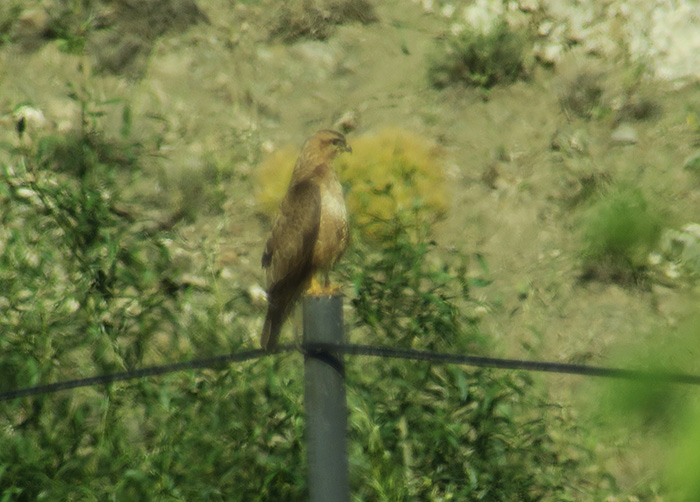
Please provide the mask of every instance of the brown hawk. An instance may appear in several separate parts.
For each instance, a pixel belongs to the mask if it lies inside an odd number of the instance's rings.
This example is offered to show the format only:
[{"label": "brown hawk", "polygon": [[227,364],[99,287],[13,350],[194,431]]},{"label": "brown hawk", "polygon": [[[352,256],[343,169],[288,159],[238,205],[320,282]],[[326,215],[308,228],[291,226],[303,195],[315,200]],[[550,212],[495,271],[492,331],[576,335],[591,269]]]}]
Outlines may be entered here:
[{"label": "brown hawk", "polygon": [[[306,140],[296,162],[288,189],[281,203],[262,257],[262,267],[266,269],[268,309],[261,337],[261,346],[269,352],[276,347],[282,325],[290,313],[294,304],[304,290],[311,284],[310,294],[329,294],[333,292],[329,285],[328,272],[345,251],[348,241],[348,220],[341,186],[331,162],[338,153],[352,151],[342,134],[331,130],[321,130]],[[325,274],[324,288],[312,278],[318,271]]]}]

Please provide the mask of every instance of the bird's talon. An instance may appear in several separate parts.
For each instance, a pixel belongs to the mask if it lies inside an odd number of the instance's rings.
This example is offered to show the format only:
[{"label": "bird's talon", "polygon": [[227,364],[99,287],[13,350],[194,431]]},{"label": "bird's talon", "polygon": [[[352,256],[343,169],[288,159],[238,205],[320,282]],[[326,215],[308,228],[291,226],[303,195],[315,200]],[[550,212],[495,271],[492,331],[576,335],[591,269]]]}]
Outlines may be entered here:
[{"label": "bird's talon", "polygon": [[324,294],[332,296],[335,296],[341,293],[341,289],[342,289],[340,285],[330,285],[330,284],[325,286],[324,290]]},{"label": "bird's talon", "polygon": [[316,278],[312,278],[311,283],[309,287],[305,293],[309,296],[322,296],[327,293],[324,292],[324,287],[320,284]]},{"label": "bird's talon", "polygon": [[313,278],[309,287],[306,291],[306,296],[335,296],[341,292],[341,287],[337,285],[330,284],[329,282],[322,284],[315,278]]}]

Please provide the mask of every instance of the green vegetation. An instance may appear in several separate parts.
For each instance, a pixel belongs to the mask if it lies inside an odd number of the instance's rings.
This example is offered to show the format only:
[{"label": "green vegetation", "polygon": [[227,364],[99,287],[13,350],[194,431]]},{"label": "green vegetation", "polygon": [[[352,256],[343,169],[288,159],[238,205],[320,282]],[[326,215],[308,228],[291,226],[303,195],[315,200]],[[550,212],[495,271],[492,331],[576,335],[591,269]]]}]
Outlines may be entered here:
[{"label": "green vegetation", "polygon": [[525,37],[513,31],[504,20],[493,26],[488,32],[482,33],[466,28],[457,35],[446,35],[439,50],[433,55],[429,70],[429,81],[437,88],[443,88],[451,84],[461,84],[489,89],[495,85],[511,83],[525,75],[524,53]]},{"label": "green vegetation", "polygon": [[700,151],[694,153],[685,160],[683,167],[688,170],[696,174],[700,174]]},{"label": "green vegetation", "polygon": [[[350,264],[345,269],[345,281],[353,285],[352,304],[355,310],[357,327],[373,340],[390,346],[436,350],[454,350],[471,353],[481,347],[484,340],[478,331],[478,322],[466,314],[475,303],[470,297],[470,289],[473,284],[480,286],[489,284],[489,278],[467,278],[469,259],[457,252],[441,257],[435,242],[430,239],[431,223],[420,210],[398,212],[393,218],[365,224],[383,226],[380,243],[370,239],[360,240],[353,248]],[[488,267],[482,266],[483,273]],[[363,235],[373,235],[365,231]]]},{"label": "green vegetation", "polygon": [[[160,286],[169,281],[168,253],[157,232],[134,228],[130,214],[121,208],[120,181],[138,166],[134,145],[106,138],[93,127],[96,113],[87,113],[84,105],[81,127],[63,136],[44,136],[29,149],[21,148],[16,151],[13,164],[3,166],[3,206],[9,209],[3,214],[2,287],[10,314],[2,318],[5,348],[12,355],[14,371],[8,371],[14,385],[56,377],[68,361],[61,358],[87,357],[92,360],[92,371],[102,372],[139,364],[152,339],[169,321],[166,305],[170,295]],[[41,335],[41,348],[30,343]],[[84,344],[92,346],[93,352],[86,355]]]},{"label": "green vegetation", "polygon": [[[84,113],[80,126],[65,135],[43,136],[31,147],[13,148],[11,162],[3,165],[0,199],[3,207],[0,270],[3,315],[0,324],[2,390],[39,383],[99,374],[233,350],[240,345],[243,328],[231,311],[244,316],[251,311],[245,294],[215,283],[196,288],[183,281],[169,250],[172,238],[167,224],[126,209],[123,193],[128,190],[139,167],[139,153],[126,137],[110,138],[97,127],[100,113]],[[223,373],[180,374],[153,381],[138,381],[4,403],[0,413],[0,492],[5,500],[109,500],[155,500],[165,496],[186,500],[212,500],[216,491],[233,492],[241,478],[216,483],[228,446],[213,450],[224,435],[243,441],[236,450],[254,456],[255,433],[239,435],[244,426],[234,417],[246,418],[239,409],[257,409],[244,401],[265,395],[261,389],[230,400],[226,395],[240,375],[235,369]],[[252,469],[241,473],[261,482]],[[94,106],[81,101],[81,110],[91,110]],[[272,442],[274,423],[266,434]],[[130,127],[125,123],[121,129],[126,135]],[[228,336],[233,329],[239,338]]]},{"label": "green vegetation", "polygon": [[140,74],[145,68],[146,60],[158,37],[169,31],[178,30],[206,19],[193,0],[181,0],[174,2],[159,0],[149,0],[141,2],[120,2],[116,4],[103,0],[30,0],[23,2],[12,1],[6,6],[0,6],[0,43],[15,43],[26,52],[37,50],[48,43],[55,42],[57,48],[65,54],[89,56],[93,68],[101,72]]},{"label": "green vegetation", "polygon": [[12,0],[7,2],[3,2],[0,6],[0,45],[12,42],[11,29],[22,12],[22,4],[17,0]]},{"label": "green vegetation", "polygon": [[[700,134],[698,85],[654,78],[694,68],[668,51],[687,38],[664,23],[644,23],[647,6],[642,2],[634,19],[577,1],[562,10],[547,2],[296,0],[292,2],[197,0],[1,0],[0,7],[0,376],[2,390],[255,348],[264,312],[259,257],[270,222],[254,217],[261,206],[273,208],[287,184],[282,167],[292,168],[297,152],[289,148],[261,163],[261,154],[334,124],[346,132],[355,154],[337,158],[352,218],[352,246],[336,271],[345,289],[347,334],[351,342],[496,356],[697,372],[697,283],[700,258],[697,213]],[[621,385],[611,390],[607,408],[585,377],[559,377],[359,357],[347,357],[351,480],[354,500],[435,500],[677,502],[698,501],[697,390],[693,387]],[[307,498],[302,363],[299,354],[281,354],[242,364],[69,391],[0,403],[0,502],[45,500],[144,501],[303,500]],[[467,29],[495,16],[504,22],[485,35]],[[292,341],[300,323],[291,322],[284,340]]]},{"label": "green vegetation", "polygon": [[[585,480],[582,473],[593,467],[593,454],[583,446],[580,432],[568,425],[546,404],[528,376],[404,361],[355,361],[350,364],[351,465],[357,465],[355,489],[361,500],[488,500],[499,501],[572,500],[574,485],[591,496],[608,484],[601,472]],[[430,226],[410,212],[389,221],[382,241],[357,245],[346,271],[348,282],[354,283],[352,340],[382,345],[470,353],[487,351],[486,339],[481,335],[477,319],[469,316],[470,288],[489,284],[488,277],[467,278],[468,260],[458,252],[443,257],[430,237]]]},{"label": "green vegetation", "polygon": [[[3,390],[230,351],[247,344],[247,332],[257,315],[244,291],[228,288],[216,276],[197,288],[187,283],[171,258],[169,228],[122,209],[123,197],[139,164],[139,152],[127,136],[111,138],[99,130],[99,114],[85,113],[81,127],[63,136],[42,137],[34,147],[14,148],[10,163],[3,166],[3,230],[0,283],[3,292],[2,353]],[[0,411],[0,491],[6,501],[50,499],[117,500],[229,500],[233,494],[241,500],[301,500],[306,494],[301,362],[297,357],[279,355],[249,364],[90,388],[9,402]],[[572,437],[564,441],[549,428],[566,429],[525,376],[409,362],[349,360],[350,440],[353,491],[357,499],[424,500],[566,500],[571,486],[584,483],[578,471],[592,463],[592,455]],[[384,241],[358,241],[342,272],[353,286],[350,338],[399,346],[474,352],[485,346],[476,319],[468,316],[471,288],[489,283],[488,278],[467,279],[468,260],[457,252],[441,257],[421,211],[401,212],[385,224]],[[605,483],[602,477],[586,480],[587,491],[595,492]],[[81,102],[84,111],[95,108]]]},{"label": "green vegetation", "polygon": [[654,248],[661,234],[662,226],[662,217],[646,200],[639,189],[624,186],[615,186],[601,194],[591,205],[583,223],[583,241],[584,277],[605,279],[625,283],[635,283],[643,280],[648,261],[649,254]]},{"label": "green vegetation", "polygon": [[578,117],[587,119],[604,115],[604,108],[602,104],[602,100],[604,93],[604,84],[602,72],[585,67],[583,68],[577,68],[567,75],[562,78],[562,83],[558,97],[560,106],[567,115],[573,117]]},{"label": "green vegetation", "polygon": [[559,104],[569,120],[584,119],[600,119],[611,116],[616,123],[648,120],[661,114],[661,108],[654,92],[655,84],[650,77],[651,70],[643,62],[630,63],[621,69],[613,70],[603,62],[590,58],[585,58],[580,55],[573,55],[559,68],[558,97]]}]

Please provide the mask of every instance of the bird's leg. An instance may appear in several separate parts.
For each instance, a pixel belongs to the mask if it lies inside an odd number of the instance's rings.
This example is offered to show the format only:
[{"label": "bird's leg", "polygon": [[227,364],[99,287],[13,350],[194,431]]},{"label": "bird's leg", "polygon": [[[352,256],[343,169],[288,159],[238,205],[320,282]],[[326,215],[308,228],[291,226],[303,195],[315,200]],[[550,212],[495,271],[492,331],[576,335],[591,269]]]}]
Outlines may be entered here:
[{"label": "bird's leg", "polygon": [[306,294],[310,296],[321,296],[325,294],[324,287],[320,284],[315,275],[313,275],[311,281],[310,285],[306,291]]},{"label": "bird's leg", "polygon": [[332,285],[329,278],[329,272],[325,270],[324,275],[324,281],[323,292],[324,294],[334,296],[340,292],[340,286]]},{"label": "bird's leg", "polygon": [[323,283],[318,280],[315,275],[312,277],[310,287],[306,290],[306,294],[310,296],[323,296],[330,295],[332,296],[338,294],[340,290],[340,286],[335,286],[330,283],[328,270],[323,272],[324,276]]}]

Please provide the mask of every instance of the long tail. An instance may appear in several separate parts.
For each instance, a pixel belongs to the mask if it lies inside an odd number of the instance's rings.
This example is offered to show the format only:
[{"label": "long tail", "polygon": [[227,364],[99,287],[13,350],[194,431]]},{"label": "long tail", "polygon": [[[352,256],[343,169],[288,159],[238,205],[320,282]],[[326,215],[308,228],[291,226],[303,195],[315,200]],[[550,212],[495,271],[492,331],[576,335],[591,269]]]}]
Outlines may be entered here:
[{"label": "long tail", "polygon": [[277,345],[281,329],[284,319],[283,312],[280,312],[278,308],[274,308],[273,306],[269,306],[261,335],[260,343],[262,348],[268,351],[271,351],[275,349]]},{"label": "long tail", "polygon": [[282,326],[290,314],[304,287],[305,281],[299,280],[295,277],[293,281],[281,282],[273,286],[268,292],[268,308],[261,336],[261,344],[262,348],[268,351],[272,351],[276,348]]}]

